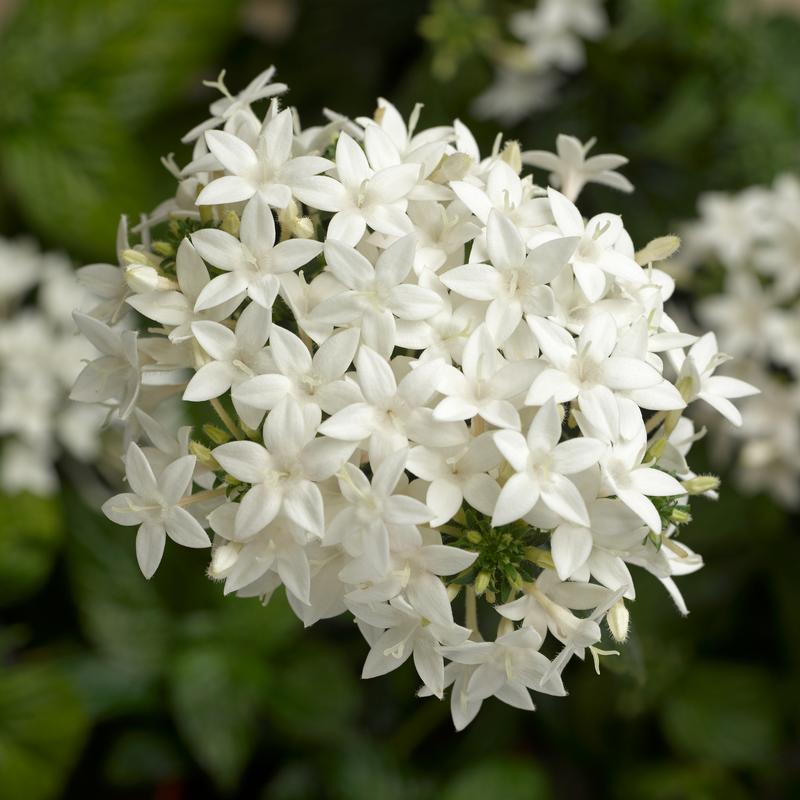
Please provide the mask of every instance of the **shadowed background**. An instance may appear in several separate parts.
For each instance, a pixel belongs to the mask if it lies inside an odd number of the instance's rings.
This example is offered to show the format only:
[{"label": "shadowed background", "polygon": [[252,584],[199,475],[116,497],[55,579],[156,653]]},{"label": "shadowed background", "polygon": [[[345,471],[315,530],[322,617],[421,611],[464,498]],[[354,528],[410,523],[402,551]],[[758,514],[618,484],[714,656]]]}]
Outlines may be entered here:
[{"label": "shadowed background", "polygon": [[[437,798],[441,800],[571,798],[780,798],[800,795],[800,603],[798,522],[764,497],[748,497],[723,482],[722,503],[694,502],[695,520],[682,535],[706,559],[706,569],[679,581],[692,613],[683,620],[654,578],[642,574],[630,639],[619,659],[604,659],[602,676],[576,661],[568,668],[568,699],[540,697],[537,714],[523,714],[490,700],[465,734],[453,734],[447,703],[415,700],[416,679],[410,666],[368,683],[358,679],[366,647],[350,623],[340,618],[304,631],[278,595],[265,610],[257,601],[222,600],[220,587],[202,579],[207,553],[169,549],[158,575],[147,583],[136,567],[132,531],[112,527],[84,500],[86,473],[64,464],[62,492],[57,497],[0,496],[0,796],[15,800],[55,798],[262,798],[266,800]],[[200,85],[224,67],[234,92],[273,62],[305,124],[317,124],[324,106],[348,115],[371,114],[377,95],[388,97],[406,114],[420,100],[425,126],[462,118],[487,152],[498,129],[528,149],[551,149],[558,132],[599,139],[597,151],[625,154],[635,195],[590,185],[581,197],[583,212],[618,211],[640,246],[694,215],[698,194],[711,189],[737,190],[800,166],[800,4],[711,0],[631,0],[607,4],[611,27],[605,38],[587,44],[587,67],[563,79],[554,103],[512,126],[474,118],[471,100],[493,81],[487,52],[505,15],[527,3],[480,0],[386,3],[363,0],[220,0],[204,4],[186,0],[21,0],[0,3],[0,230],[4,236],[28,235],[80,262],[114,259],[114,234],[120,213],[136,218],[172,192],[175,183],[157,159],[173,150],[180,164],[190,157],[179,136],[204,118],[213,92]]]}]

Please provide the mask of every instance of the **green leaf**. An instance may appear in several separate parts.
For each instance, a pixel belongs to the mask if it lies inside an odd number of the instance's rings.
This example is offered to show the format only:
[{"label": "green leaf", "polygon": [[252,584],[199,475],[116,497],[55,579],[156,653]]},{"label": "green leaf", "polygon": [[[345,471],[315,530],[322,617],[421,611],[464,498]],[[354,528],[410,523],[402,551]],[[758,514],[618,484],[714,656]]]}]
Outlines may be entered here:
[{"label": "green leaf", "polygon": [[152,186],[161,183],[157,161],[143,156],[130,131],[97,100],[85,92],[55,95],[44,109],[37,109],[31,127],[7,134],[0,142],[0,157],[5,177],[25,215],[43,236],[82,253],[103,254],[112,250],[114,233],[120,214],[126,211],[134,214],[152,205]]},{"label": "green leaf", "polygon": [[73,500],[68,506],[68,519],[71,530],[68,551],[68,564],[74,597],[84,630],[103,656],[115,663],[131,678],[148,679],[160,674],[173,640],[172,622],[167,614],[154,584],[144,579],[136,563],[134,546],[135,530],[114,526]]},{"label": "green leaf", "polygon": [[695,757],[706,758],[720,764],[741,767],[750,767],[768,763],[776,754],[779,744],[780,720],[776,703],[774,682],[767,672],[754,667],[719,663],[693,666],[683,679],[673,690],[669,701],[662,710],[662,725],[666,736],[676,750]]},{"label": "green leaf", "polygon": [[301,741],[330,741],[344,737],[357,712],[359,693],[356,675],[336,648],[307,640],[281,658],[282,669],[275,677],[275,690],[267,698],[271,721],[282,731]]},{"label": "green leaf", "polygon": [[486,760],[460,771],[446,786],[441,796],[442,800],[484,800],[495,797],[505,800],[545,800],[552,797],[548,779],[542,768],[533,761],[515,758],[501,757]]},{"label": "green leaf", "polygon": [[27,494],[12,496],[0,495],[0,517],[4,521],[0,527],[0,606],[11,604],[25,599],[37,591],[49,575],[63,538],[63,528],[60,516],[60,504],[58,498],[48,498]]},{"label": "green leaf", "polygon": [[618,780],[618,790],[615,796],[621,798],[647,798],[647,800],[715,800],[723,797],[727,800],[743,800],[751,796],[730,773],[714,765],[702,766],[686,766],[670,762],[664,764],[635,767],[631,770],[621,770]]},{"label": "green leaf", "polygon": [[87,730],[87,717],[73,689],[55,664],[22,663],[0,671],[0,786],[3,797],[30,800],[46,800],[60,795],[60,791],[82,747]]},{"label": "green leaf", "polygon": [[378,751],[376,747],[367,742],[362,742],[353,747],[345,749],[338,753],[331,778],[331,795],[334,800],[373,800],[378,797],[382,800],[429,800],[434,797],[433,788],[429,781],[416,775],[410,775],[400,769],[399,765]]},{"label": "green leaf", "polygon": [[[236,27],[239,0],[218,0],[213,3],[198,3],[194,0],[139,0],[135,3],[125,0],[69,0],[25,0],[0,39],[0,74],[14,75],[14,81],[7,84],[8,98],[1,111],[5,122],[25,124],[33,107],[45,108],[54,95],[78,88],[92,95],[116,118],[130,122],[147,118],[196,81],[195,71],[209,62],[226,44],[227,38]],[[83,128],[83,136],[91,135],[91,128]]]},{"label": "green leaf", "polygon": [[231,792],[235,787],[256,745],[265,698],[270,688],[269,666],[256,655],[209,643],[197,646],[180,653],[172,662],[169,678],[169,692],[170,702],[178,728],[195,759],[213,778],[222,791]]},{"label": "green leaf", "polygon": [[164,734],[145,730],[125,731],[114,743],[109,754],[104,771],[108,780],[112,785],[120,787],[133,787],[145,784],[153,785],[165,780],[181,775],[184,770],[184,764],[174,742]]},{"label": "green leaf", "polygon": [[239,0],[198,3],[193,0],[142,0],[133,4],[127,0],[69,0],[27,0],[0,38],[0,74],[14,77],[6,81],[0,111],[0,163],[5,181],[28,221],[45,238],[85,256],[104,257],[113,250],[113,237],[119,215],[126,212],[136,217],[159,202],[172,182],[154,155],[141,148],[137,132],[146,121],[199,80],[196,71],[224,46],[235,25]]}]

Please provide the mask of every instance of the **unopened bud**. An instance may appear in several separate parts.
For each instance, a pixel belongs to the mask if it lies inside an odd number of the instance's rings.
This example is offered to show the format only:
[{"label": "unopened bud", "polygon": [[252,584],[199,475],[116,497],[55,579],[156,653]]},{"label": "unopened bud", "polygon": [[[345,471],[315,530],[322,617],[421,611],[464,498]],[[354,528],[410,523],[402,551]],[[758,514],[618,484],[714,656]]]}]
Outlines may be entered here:
[{"label": "unopened bud", "polygon": [[219,445],[227,443],[231,440],[230,434],[226,431],[210,423],[207,423],[202,426],[203,433],[215,444]]},{"label": "unopened bud", "polygon": [[239,238],[240,220],[237,214],[233,210],[229,210],[224,214],[220,228],[221,229],[235,238]]},{"label": "unopened bud", "polygon": [[170,243],[165,241],[154,241],[151,245],[152,251],[163,257],[170,258],[174,257],[176,253],[174,246]]},{"label": "unopened bud", "polygon": [[228,570],[235,565],[239,554],[239,549],[237,545],[233,543],[228,543],[218,547],[214,550],[208,572],[211,578],[217,578],[221,576]]},{"label": "unopened bud", "polygon": [[482,541],[482,537],[480,532],[476,530],[469,530],[466,535],[467,540],[471,543],[478,544]]},{"label": "unopened bud", "polygon": [[613,637],[616,641],[622,643],[627,639],[629,627],[629,622],[630,614],[621,597],[612,607],[609,611],[606,618],[607,623]]},{"label": "unopened bud", "polygon": [[[198,207],[201,223],[208,224],[214,221],[214,207],[209,205],[202,205]],[[204,186],[197,185],[196,189],[198,194]]]},{"label": "unopened bud", "polygon": [[446,589],[448,600],[452,603],[460,593],[462,586],[458,584],[452,583],[446,587]]},{"label": "unopened bud", "polygon": [[541,548],[530,546],[525,549],[525,557],[530,561],[540,567],[547,569],[554,569],[555,566],[550,552]]},{"label": "unopened bud", "polygon": [[260,441],[262,437],[257,429],[251,428],[245,424],[242,420],[239,420],[239,426],[247,438],[254,441]]},{"label": "unopened bud", "polygon": [[293,237],[305,239],[313,238],[315,232],[313,222],[307,217],[301,217],[299,213],[299,207],[295,201],[291,201],[286,207],[278,211],[278,217],[281,233],[281,240],[284,241]]},{"label": "unopened bud", "polygon": [[682,485],[690,495],[700,495],[712,491],[716,491],[720,485],[720,481],[718,477],[710,475],[699,475],[687,480],[682,481]]},{"label": "unopened bud", "polygon": [[430,180],[436,183],[447,183],[450,181],[463,179],[469,171],[474,162],[467,154],[461,153],[456,153],[443,156],[439,163],[429,177]]},{"label": "unopened bud", "polygon": [[522,169],[522,161],[520,145],[518,141],[512,140],[506,142],[503,150],[499,158],[504,161],[513,169],[516,174],[520,173]]},{"label": "unopened bud", "polygon": [[661,261],[666,259],[673,255],[680,248],[681,242],[680,237],[673,235],[668,235],[653,239],[642,249],[635,254],[635,259],[639,265],[645,266],[650,263]]},{"label": "unopened bud", "polygon": [[475,580],[474,587],[476,595],[480,596],[485,593],[491,580],[490,572],[484,571],[479,572]]},{"label": "unopened bud", "polygon": [[132,264],[125,268],[125,280],[130,289],[135,293],[142,293],[154,291],[164,291],[176,288],[176,284],[160,274],[154,267],[142,264]]},{"label": "unopened bud", "polygon": [[219,464],[213,456],[209,448],[198,442],[192,440],[189,444],[189,452],[196,457],[199,464],[212,471],[217,471],[221,468]]},{"label": "unopened bud", "polygon": [[497,638],[499,638],[513,632],[514,630],[514,626],[513,621],[507,618],[503,617],[498,624],[497,633]]},{"label": "unopened bud", "polygon": [[675,524],[678,525],[686,524],[692,520],[691,515],[686,511],[675,507],[670,514],[670,521]]}]

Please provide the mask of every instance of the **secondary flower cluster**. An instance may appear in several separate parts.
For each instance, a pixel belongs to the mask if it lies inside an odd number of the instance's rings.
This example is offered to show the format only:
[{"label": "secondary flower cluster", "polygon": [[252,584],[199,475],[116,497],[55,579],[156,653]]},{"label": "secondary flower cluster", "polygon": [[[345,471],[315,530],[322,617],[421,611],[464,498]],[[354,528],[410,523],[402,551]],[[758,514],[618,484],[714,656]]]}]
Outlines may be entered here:
[{"label": "secondary flower cluster", "polygon": [[[79,378],[82,400],[91,394],[128,423],[127,492],[109,499],[103,511],[121,525],[137,526],[136,551],[145,577],[156,572],[168,538],[186,547],[213,547],[209,572],[229,593],[265,599],[282,585],[293,610],[305,624],[350,611],[370,647],[362,675],[377,677],[412,659],[427,694],[441,698],[449,686],[454,725],[465,727],[490,695],[525,710],[533,707],[530,691],[564,695],[560,672],[573,655],[599,657],[604,620],[618,642],[627,636],[627,601],[636,597],[630,566],[652,572],[684,609],[672,577],[701,568],[701,558],[676,539],[678,525],[688,520],[687,495],[713,492],[717,479],[693,474],[685,458],[697,434],[682,411],[698,397],[725,411],[742,386],[712,373],[720,362],[711,334],[700,339],[681,333],[663,308],[674,283],[652,264],[674,250],[674,239],[656,240],[637,254],[619,216],[605,212],[586,220],[568,197],[523,175],[519,146],[500,139],[485,157],[463,123],[418,130],[419,105],[407,121],[382,98],[373,116],[349,120],[330,113],[327,125],[302,129],[296,113],[273,99],[261,118],[251,104],[284,90],[266,72],[236,97],[220,81],[211,119],[186,137],[195,141],[193,159],[183,170],[168,161],[178,180],[178,191],[139,226],[143,241],[131,249],[121,235],[120,264],[88,267],[82,276],[100,300],[90,315],[77,315],[78,324],[103,354]],[[153,416],[159,402],[180,392],[187,404],[216,413],[217,423],[174,430]],[[576,191],[589,179],[609,183],[613,162],[591,163],[551,155],[546,166]],[[141,333],[113,326],[127,307],[147,320]]]},{"label": "secondary flower cluster", "polygon": [[703,296],[695,306],[701,323],[716,328],[721,347],[736,359],[736,373],[759,386],[763,393],[744,401],[744,424],[739,428],[711,425],[720,445],[717,449],[727,458],[736,457],[736,478],[746,490],[770,492],[780,503],[792,508],[800,507],[800,263],[797,246],[800,236],[800,181],[793,175],[778,176],[772,187],[752,187],[736,194],[710,193],[699,199],[699,218],[686,227],[686,247],[676,264],[686,271],[682,277]]},{"label": "secondary flower cluster", "polygon": [[603,0],[538,0],[534,7],[515,11],[508,20],[508,29],[514,40],[495,47],[496,73],[494,83],[475,101],[475,111],[483,116],[497,118],[508,123],[515,123],[533,111],[552,102],[563,73],[575,72],[584,66],[586,55],[584,40],[598,40],[605,34],[608,26]]},{"label": "secondary flower cluster", "polygon": [[11,494],[26,491],[42,496],[51,495],[58,490],[59,480],[55,464],[64,453],[82,461],[90,461],[97,455],[103,414],[101,409],[65,403],[68,393],[82,367],[82,361],[97,355],[89,343],[76,336],[71,311],[83,301],[85,294],[77,284],[69,261],[59,253],[43,253],[30,241],[0,239],[0,491]]}]

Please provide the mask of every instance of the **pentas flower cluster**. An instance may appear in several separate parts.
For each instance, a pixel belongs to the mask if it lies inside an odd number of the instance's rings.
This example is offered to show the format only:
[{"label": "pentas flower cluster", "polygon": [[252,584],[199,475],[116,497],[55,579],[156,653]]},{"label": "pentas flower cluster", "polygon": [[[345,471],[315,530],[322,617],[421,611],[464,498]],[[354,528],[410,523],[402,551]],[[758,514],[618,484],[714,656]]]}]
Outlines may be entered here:
[{"label": "pentas flower cluster", "polygon": [[495,64],[495,79],[491,86],[475,100],[475,111],[482,116],[496,118],[510,124],[517,122],[532,112],[552,103],[565,73],[576,72],[584,66],[586,59],[586,42],[601,39],[607,31],[608,23],[604,0],[539,0],[530,7],[513,12],[506,22],[511,40],[499,43],[489,52]]},{"label": "pentas flower cluster", "polygon": [[[157,570],[167,539],[184,547],[211,548],[209,575],[238,596],[268,599],[281,585],[295,614],[307,625],[349,611],[370,647],[362,676],[377,677],[412,659],[426,694],[442,698],[449,686],[454,724],[463,729],[491,695],[520,709],[533,709],[532,692],[564,695],[561,672],[572,656],[603,656],[602,623],[622,642],[629,626],[626,602],[636,598],[631,566],[654,573],[685,611],[672,577],[700,569],[702,559],[677,539],[678,525],[689,520],[687,496],[713,492],[716,478],[694,475],[685,458],[698,435],[683,411],[697,397],[724,408],[730,384],[712,374],[719,361],[708,340],[681,333],[664,309],[674,283],[651,264],[674,250],[673,240],[657,240],[637,254],[619,216],[606,212],[586,220],[568,197],[523,175],[520,149],[499,139],[484,157],[464,123],[418,130],[419,106],[407,121],[382,98],[373,116],[349,120],[331,112],[322,127],[301,128],[297,114],[272,99],[262,118],[251,104],[274,93],[268,71],[235,97],[225,87],[209,121],[196,129],[193,158],[183,170],[167,162],[178,178],[177,193],[141,222],[141,243],[131,247],[122,230],[118,265],[88,267],[82,278],[99,296],[93,312],[76,318],[104,355],[87,365],[78,385],[127,424],[127,491],[108,500],[103,511],[118,524],[137,527],[136,552],[146,578]],[[158,420],[157,405],[174,394],[217,421],[176,430]],[[574,188],[599,176],[607,183],[612,165],[553,157],[546,166]],[[135,309],[144,321],[138,332],[115,327],[124,309]]]},{"label": "pentas flower cluster", "polygon": [[85,293],[77,283],[70,261],[62,254],[42,252],[33,241],[0,239],[0,492],[11,494],[27,492],[40,496],[50,496],[58,491],[60,482],[57,464],[66,460],[89,462],[98,457],[103,413],[97,408],[66,403],[67,396],[86,359],[95,358],[96,352],[90,342],[76,336],[71,311],[85,300]]},{"label": "pentas flower cluster", "polygon": [[[701,296],[695,307],[700,322],[715,327],[723,349],[735,358],[735,374],[761,387],[762,393],[744,401],[744,424],[737,428],[711,423],[721,457],[735,463],[738,483],[749,491],[768,491],[780,503],[790,508],[800,508],[800,265],[797,248],[800,232],[800,182],[795,175],[780,175],[770,187],[753,186],[735,194],[709,193],[700,197],[698,218],[685,227],[685,249],[672,265],[680,277]],[[728,414],[738,421],[738,411],[728,408]]]}]

